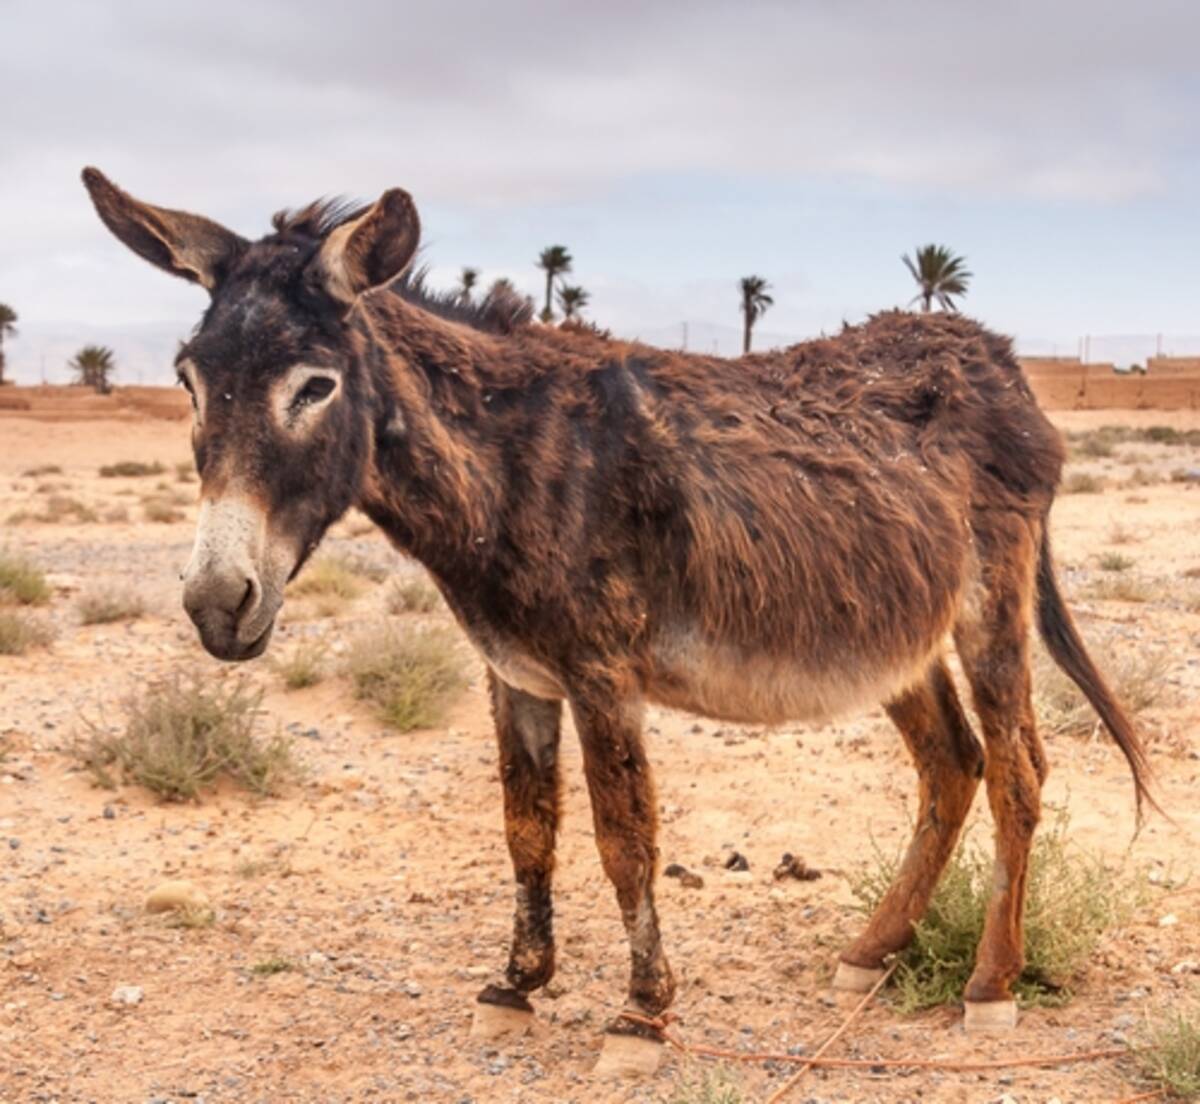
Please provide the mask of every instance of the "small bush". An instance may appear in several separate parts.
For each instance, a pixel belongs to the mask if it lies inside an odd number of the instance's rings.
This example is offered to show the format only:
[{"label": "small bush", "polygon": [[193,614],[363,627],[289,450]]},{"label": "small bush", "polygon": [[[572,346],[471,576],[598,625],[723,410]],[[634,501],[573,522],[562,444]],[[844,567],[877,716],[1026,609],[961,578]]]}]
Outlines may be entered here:
[{"label": "small bush", "polygon": [[324,679],[326,674],[325,663],[327,648],[323,642],[316,640],[299,642],[286,658],[278,660],[274,663],[275,670],[280,674],[286,687],[290,690],[306,688],[315,685]]},{"label": "small bush", "polygon": [[46,646],[53,638],[53,632],[48,626],[24,614],[9,610],[0,609],[0,655],[6,656],[21,655],[34,647]]},{"label": "small bush", "polygon": [[324,556],[313,560],[290,587],[291,592],[298,595],[311,595],[332,596],[345,600],[352,600],[362,594],[365,588],[361,572],[342,559],[330,556]]},{"label": "small bush", "polygon": [[357,697],[372,704],[381,720],[400,731],[432,727],[441,722],[453,698],[465,687],[467,680],[467,661],[462,651],[460,638],[453,630],[437,627],[405,632],[393,626],[384,626],[360,635],[352,644],[346,660],[346,670],[352,680]]},{"label": "small bush", "polygon": [[1174,1008],[1147,1020],[1133,1053],[1143,1076],[1151,1083],[1175,1098],[1190,1100],[1200,1097],[1200,1004],[1194,997],[1180,1008]]},{"label": "small bush", "polygon": [[1115,451],[1115,443],[1110,437],[1099,434],[1088,434],[1079,440],[1072,451],[1079,456],[1090,458],[1108,458],[1113,456]]},{"label": "small bush", "polygon": [[708,1068],[698,1066],[683,1075],[676,1085],[669,1104],[743,1104],[747,1099],[736,1076],[723,1067]]},{"label": "small bush", "polygon": [[0,603],[8,602],[26,605],[42,605],[50,600],[51,590],[43,572],[27,560],[15,554],[0,550]]},{"label": "small bush", "polygon": [[74,747],[75,757],[102,787],[114,787],[113,767],[118,770],[122,779],[145,787],[167,800],[192,801],[224,775],[255,794],[276,794],[284,782],[299,775],[290,740],[280,732],[264,739],[258,732],[258,712],[262,694],[251,689],[244,679],[219,680],[194,672],[173,674],[150,684],[126,703],[127,720],[124,731],[114,736],[93,728],[90,738]]},{"label": "small bush", "polygon": [[1100,555],[1098,562],[1101,570],[1117,573],[1125,572],[1134,566],[1135,561],[1129,557],[1113,552],[1105,552]]},{"label": "small bush", "polygon": [[[1013,990],[1025,1004],[1060,1004],[1071,998],[1070,984],[1090,959],[1104,932],[1126,920],[1137,900],[1132,879],[1106,868],[1099,858],[1070,845],[1066,839],[1067,817],[1062,812],[1035,837],[1028,870],[1025,921],[1025,967]],[[914,940],[901,955],[891,982],[901,1011],[908,1012],[959,1000],[972,971],[994,883],[993,857],[968,839],[959,846],[947,867],[924,918],[914,925]],[[864,912],[872,913],[890,886],[899,867],[899,857],[887,858],[877,851],[874,861],[851,879],[851,889]]]},{"label": "small bush", "polygon": [[1073,472],[1062,482],[1061,493],[1066,494],[1092,494],[1101,493],[1104,488],[1104,482],[1101,478],[1090,473],[1082,472]]},{"label": "small bush", "polygon": [[387,594],[387,608],[391,614],[412,613],[431,613],[441,605],[441,597],[437,590],[422,578],[411,578],[394,582]]},{"label": "small bush", "polygon": [[295,969],[295,962],[283,956],[271,956],[254,964],[250,972],[257,976],[270,976]]},{"label": "small bush", "polygon": [[1162,481],[1155,474],[1146,470],[1146,469],[1138,465],[1131,473],[1125,485],[1129,487],[1144,487],[1154,485]]},{"label": "small bush", "polygon": [[99,470],[99,475],[104,478],[125,477],[143,477],[159,475],[167,470],[161,462],[122,461],[109,465],[102,466]]},{"label": "small bush", "polygon": [[115,524],[129,522],[129,514],[127,509],[121,504],[110,509],[104,514],[103,519],[106,523]]},{"label": "small bush", "polygon": [[[1171,700],[1171,692],[1165,677],[1170,665],[1170,654],[1164,649],[1148,649],[1132,644],[1118,650],[1110,642],[1099,647],[1089,647],[1095,662],[1117,697],[1134,717],[1148,709]],[[1044,734],[1082,737],[1089,735],[1099,722],[1094,711],[1074,682],[1057,666],[1040,645],[1034,652],[1034,699],[1038,726]]]},{"label": "small bush", "polygon": [[82,624],[86,625],[111,623],[124,620],[133,620],[143,615],[145,607],[142,598],[132,587],[96,587],[81,594],[78,600],[77,606]]},{"label": "small bush", "polygon": [[143,513],[146,520],[150,522],[168,524],[176,523],[184,520],[186,516],[169,496],[150,496],[143,500]]},{"label": "small bush", "polygon": [[1095,579],[1084,588],[1083,595],[1091,599],[1106,601],[1119,601],[1131,603],[1144,603],[1154,600],[1159,594],[1158,588],[1145,580],[1125,574],[1118,574]]},{"label": "small bush", "polygon": [[1135,532],[1120,522],[1116,522],[1110,529],[1108,536],[1109,543],[1117,545],[1123,545],[1137,542],[1139,538]]},{"label": "small bush", "polygon": [[21,472],[24,478],[36,478],[51,475],[59,475],[63,474],[63,469],[58,465],[40,465]]},{"label": "small bush", "polygon": [[177,462],[174,469],[177,483],[190,483],[195,481],[195,473],[194,464],[190,461],[185,461]]},{"label": "small bush", "polygon": [[70,522],[81,523],[92,523],[98,521],[98,515],[91,507],[72,497],[58,494],[47,497],[41,512],[19,511],[8,518],[9,524],[21,524],[31,522],[46,524],[58,524]]}]

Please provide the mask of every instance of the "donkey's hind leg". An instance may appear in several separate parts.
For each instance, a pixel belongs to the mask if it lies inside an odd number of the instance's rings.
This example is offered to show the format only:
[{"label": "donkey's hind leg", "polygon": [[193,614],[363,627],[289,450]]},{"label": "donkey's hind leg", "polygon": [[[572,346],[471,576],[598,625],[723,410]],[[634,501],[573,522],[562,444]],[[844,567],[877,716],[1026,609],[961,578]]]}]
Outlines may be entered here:
[{"label": "donkey's hind leg", "polygon": [[935,660],[924,680],[885,706],[904,738],[918,770],[920,809],[913,837],[894,882],[874,912],[864,933],[841,955],[833,986],[839,990],[867,992],[883,972],[883,959],[906,946],[912,937],[914,923],[922,917],[938,880],[955,844],[983,772],[983,751],[970,726],[943,660]]},{"label": "donkey's hind leg", "polygon": [[485,1038],[527,1030],[532,1022],[532,1009],[526,994],[550,981],[556,961],[552,927],[551,881],[559,807],[558,755],[562,702],[538,699],[507,685],[489,672],[494,719],[499,747],[499,768],[503,787],[506,836],[517,884],[514,928],[509,962],[503,983],[488,985],[479,996],[471,1034]]},{"label": "donkey's hind leg", "polygon": [[995,867],[992,893],[974,970],[964,992],[965,1024],[969,1031],[1013,1027],[1017,1008],[1010,992],[1024,965],[1023,911],[1031,842],[1040,816],[1040,793],[1047,771],[1045,753],[1036,729],[1031,694],[1029,643],[1040,527],[1020,515],[994,512],[974,526],[981,565],[977,600],[968,604],[955,630],[956,646],[971,688],[986,747],[986,785],[995,828]]}]

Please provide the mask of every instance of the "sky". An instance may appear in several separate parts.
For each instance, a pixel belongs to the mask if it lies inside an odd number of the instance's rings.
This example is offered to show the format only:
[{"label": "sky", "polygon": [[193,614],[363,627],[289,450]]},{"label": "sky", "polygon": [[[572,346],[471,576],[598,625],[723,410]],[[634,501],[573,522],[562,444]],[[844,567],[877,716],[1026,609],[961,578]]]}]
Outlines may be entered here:
[{"label": "sky", "polygon": [[1167,351],[1200,351],[1200,279],[1200,3],[1160,1],[811,0],[725,2],[406,3],[399,0],[185,2],[4,0],[0,104],[0,298],[20,314],[19,335],[4,346],[18,380],[61,379],[70,352],[89,339],[114,346],[125,382],[168,382],[174,345],[198,321],[207,293],[161,273],[127,251],[98,222],[78,177],[92,163],[143,200],[205,214],[252,238],[267,232],[271,212],[335,193],[369,200],[391,185],[409,189],[421,213],[433,282],[450,286],[464,264],[542,296],[536,257],[546,244],[567,244],[575,260],[571,280],[591,292],[590,317],[621,335],[678,344],[687,321],[691,346],[731,353],[739,324],[737,278],[754,273],[769,279],[775,304],[759,324],[761,344],[794,341],[909,301],[914,289],[899,256],[933,240],[965,255],[974,278],[963,308],[1033,351],[1075,353],[1084,334],[1103,352],[1102,335],[1165,335]]}]

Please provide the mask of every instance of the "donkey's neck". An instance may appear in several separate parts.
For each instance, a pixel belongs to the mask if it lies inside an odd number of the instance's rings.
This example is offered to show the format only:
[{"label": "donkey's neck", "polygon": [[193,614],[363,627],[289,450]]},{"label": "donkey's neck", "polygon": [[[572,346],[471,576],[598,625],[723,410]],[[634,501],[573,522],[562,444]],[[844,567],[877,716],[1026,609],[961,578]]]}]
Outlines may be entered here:
[{"label": "donkey's neck", "polygon": [[393,541],[444,579],[479,571],[494,548],[499,514],[505,494],[504,477],[493,457],[495,442],[488,440],[487,407],[510,354],[496,340],[389,296],[363,313],[360,350],[377,398],[373,448],[359,504]]}]

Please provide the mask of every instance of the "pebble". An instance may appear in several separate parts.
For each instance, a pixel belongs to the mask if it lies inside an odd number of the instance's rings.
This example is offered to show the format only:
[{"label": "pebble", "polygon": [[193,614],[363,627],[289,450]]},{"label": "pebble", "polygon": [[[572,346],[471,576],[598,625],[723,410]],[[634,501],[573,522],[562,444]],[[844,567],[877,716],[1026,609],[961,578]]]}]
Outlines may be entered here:
[{"label": "pebble", "polygon": [[129,985],[120,985],[113,990],[110,999],[114,1004],[132,1007],[140,1004],[144,997],[144,991],[141,986]]}]

